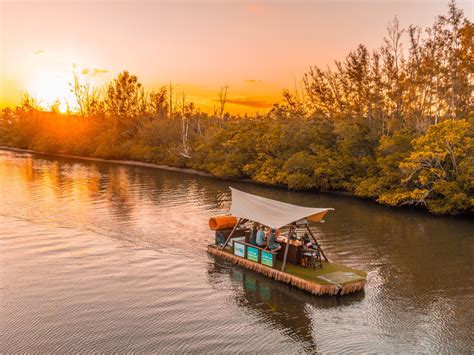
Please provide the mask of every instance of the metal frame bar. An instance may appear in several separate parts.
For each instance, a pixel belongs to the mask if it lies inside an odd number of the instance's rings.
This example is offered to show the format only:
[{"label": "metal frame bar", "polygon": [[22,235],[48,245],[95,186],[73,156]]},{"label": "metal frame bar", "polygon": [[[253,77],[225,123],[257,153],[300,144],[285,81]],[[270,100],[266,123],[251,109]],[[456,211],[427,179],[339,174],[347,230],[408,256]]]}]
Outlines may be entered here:
[{"label": "metal frame bar", "polygon": [[235,231],[238,227],[244,220],[245,219],[239,218],[236,225],[234,227],[228,237],[224,244],[220,247],[220,249],[224,249],[227,245],[233,235]]},{"label": "metal frame bar", "polygon": [[291,225],[288,234],[287,241],[285,249],[284,257],[282,266],[281,271],[284,271],[286,266],[287,257],[289,248],[290,240],[293,229],[293,225]]},{"label": "metal frame bar", "polygon": [[305,226],[315,243],[320,251],[326,262],[330,262],[329,261],[320,245],[317,241],[310,229],[308,223],[306,223]]}]

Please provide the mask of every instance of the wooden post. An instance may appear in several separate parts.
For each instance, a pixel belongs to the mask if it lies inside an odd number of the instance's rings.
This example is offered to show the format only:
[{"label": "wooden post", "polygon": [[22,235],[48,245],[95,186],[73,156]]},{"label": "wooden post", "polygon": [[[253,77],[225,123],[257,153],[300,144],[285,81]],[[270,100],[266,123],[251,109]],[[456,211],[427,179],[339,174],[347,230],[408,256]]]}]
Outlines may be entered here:
[{"label": "wooden post", "polygon": [[285,270],[287,257],[288,252],[289,248],[290,240],[293,229],[293,225],[291,225],[289,231],[287,239],[287,241],[284,256],[283,262],[281,270],[282,272]]},{"label": "wooden post", "polygon": [[310,229],[308,224],[307,223],[305,224],[306,228],[320,251],[326,262],[330,262],[329,261],[321,247],[314,236]]},{"label": "wooden post", "polygon": [[230,239],[234,233],[237,228],[243,220],[244,219],[239,218],[236,225],[235,225],[233,229],[229,235],[223,246],[222,245],[221,249],[224,249],[227,245],[230,240]]}]

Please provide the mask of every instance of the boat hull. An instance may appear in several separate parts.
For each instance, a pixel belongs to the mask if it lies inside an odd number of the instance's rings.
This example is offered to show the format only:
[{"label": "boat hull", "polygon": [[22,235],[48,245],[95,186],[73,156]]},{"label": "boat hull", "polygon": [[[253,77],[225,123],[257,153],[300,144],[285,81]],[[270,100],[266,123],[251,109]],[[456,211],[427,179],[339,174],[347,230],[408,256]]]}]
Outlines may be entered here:
[{"label": "boat hull", "polygon": [[[366,274],[361,271],[330,263],[324,263],[323,269],[316,272],[320,275],[313,278],[303,275],[302,272],[307,272],[306,268],[295,266],[291,266],[292,269],[284,272],[249,260],[232,254],[230,251],[218,248],[214,245],[208,245],[208,253],[233,263],[234,264],[264,275],[268,277],[293,286],[319,296],[328,295],[334,296],[339,295],[345,295],[363,290],[366,282]],[[336,283],[324,280],[324,275],[329,275],[339,269],[348,272],[353,272],[357,273],[358,279],[342,283]],[[325,274],[325,267],[328,272]]]}]

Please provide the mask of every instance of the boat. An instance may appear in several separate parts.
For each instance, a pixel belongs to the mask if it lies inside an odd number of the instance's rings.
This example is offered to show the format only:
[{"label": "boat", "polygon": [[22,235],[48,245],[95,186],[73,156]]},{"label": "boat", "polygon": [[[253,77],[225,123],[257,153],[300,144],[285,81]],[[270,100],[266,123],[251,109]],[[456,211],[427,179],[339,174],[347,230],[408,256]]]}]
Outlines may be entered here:
[{"label": "boat", "polygon": [[[309,292],[315,295],[344,295],[364,290],[367,276],[366,272],[331,262],[316,238],[310,226],[314,223],[324,223],[324,217],[334,208],[312,208],[295,205],[247,193],[230,187],[232,197],[230,210],[227,215],[221,215],[210,218],[209,223],[210,229],[215,232],[215,243],[208,246],[208,253],[281,282],[285,283]],[[255,229],[257,225],[267,229],[267,235],[274,233],[278,241],[279,248],[270,249],[274,244],[255,245]]]}]

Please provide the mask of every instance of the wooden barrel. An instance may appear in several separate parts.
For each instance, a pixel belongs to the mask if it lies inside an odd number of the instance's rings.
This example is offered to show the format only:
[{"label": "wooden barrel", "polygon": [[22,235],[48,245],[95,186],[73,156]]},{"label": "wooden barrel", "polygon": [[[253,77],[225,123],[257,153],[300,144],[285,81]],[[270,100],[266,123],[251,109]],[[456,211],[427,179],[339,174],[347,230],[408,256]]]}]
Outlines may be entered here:
[{"label": "wooden barrel", "polygon": [[209,223],[209,225],[210,229],[215,230],[230,229],[234,227],[237,223],[237,218],[233,216],[228,216],[222,215],[224,216],[217,216],[210,218]]}]

